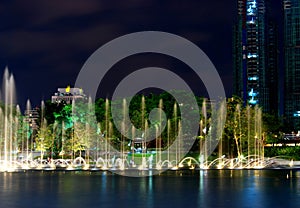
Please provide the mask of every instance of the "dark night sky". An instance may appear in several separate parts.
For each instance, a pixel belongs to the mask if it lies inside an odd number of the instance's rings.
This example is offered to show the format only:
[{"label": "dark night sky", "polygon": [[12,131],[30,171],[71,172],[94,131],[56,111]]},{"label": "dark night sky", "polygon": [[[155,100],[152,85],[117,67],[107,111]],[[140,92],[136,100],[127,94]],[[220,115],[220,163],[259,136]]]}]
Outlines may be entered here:
[{"label": "dark night sky", "polygon": [[[13,0],[9,1],[1,1],[0,6],[0,71],[2,75],[6,64],[15,77],[19,105],[24,105],[28,97],[34,105],[39,105],[41,99],[48,100],[58,87],[63,87],[74,84],[77,75],[84,63],[91,54],[102,45],[115,38],[128,33],[149,30],[163,31],[173,33],[188,39],[196,44],[207,54],[218,70],[224,83],[227,95],[230,96],[232,92],[232,72],[231,49],[232,27],[236,13],[235,8],[235,0],[215,0],[211,1],[203,0],[118,0],[41,0],[37,1],[31,0],[22,1]],[[175,68],[179,73],[185,73],[184,65],[181,69],[181,64],[167,57],[141,55],[122,61],[119,65],[124,71],[142,67],[157,65],[167,68]],[[106,83],[117,83],[119,75],[115,74],[107,78]],[[110,91],[103,86],[102,90]]]}]

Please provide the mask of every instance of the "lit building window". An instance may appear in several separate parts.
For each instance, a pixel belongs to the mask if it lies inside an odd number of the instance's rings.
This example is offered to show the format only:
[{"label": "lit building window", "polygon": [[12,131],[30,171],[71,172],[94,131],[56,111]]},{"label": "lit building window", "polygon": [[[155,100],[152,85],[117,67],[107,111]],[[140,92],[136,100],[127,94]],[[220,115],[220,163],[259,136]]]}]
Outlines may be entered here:
[{"label": "lit building window", "polygon": [[258,55],[254,53],[255,54],[248,53],[247,57],[250,58],[257,58],[258,56]]},{"label": "lit building window", "polygon": [[251,97],[253,97],[257,96],[258,93],[254,92],[253,87],[250,92],[247,94]]},{"label": "lit building window", "polygon": [[300,117],[300,111],[296,111],[293,115],[295,117]]}]

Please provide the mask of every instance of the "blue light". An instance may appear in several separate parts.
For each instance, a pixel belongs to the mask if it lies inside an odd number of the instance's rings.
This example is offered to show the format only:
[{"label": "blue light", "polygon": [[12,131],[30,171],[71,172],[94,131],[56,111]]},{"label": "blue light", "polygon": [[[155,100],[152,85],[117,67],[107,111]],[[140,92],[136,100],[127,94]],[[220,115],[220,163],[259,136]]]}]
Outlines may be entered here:
[{"label": "blue light", "polygon": [[[259,55],[255,54],[248,53],[247,57],[250,58],[257,58],[258,56]],[[253,18],[252,17],[252,19],[253,19]]]},{"label": "blue light", "polygon": [[248,80],[251,81],[257,81],[259,78],[256,76],[252,77],[249,77]]},{"label": "blue light", "polygon": [[250,24],[254,24],[255,22],[253,16],[252,18],[249,22]]},{"label": "blue light", "polygon": [[247,6],[248,7],[247,10],[247,15],[253,16],[253,14],[254,16],[256,12],[257,14],[257,6],[255,5],[257,5],[256,1],[248,1]]},{"label": "blue light", "polygon": [[254,92],[253,87],[250,92],[247,94],[252,97],[253,100],[253,97],[257,96],[258,93],[256,92]]},{"label": "blue light", "polygon": [[253,11],[252,6],[251,4],[247,10],[248,14],[251,14],[249,15],[253,14]]},{"label": "blue light", "polygon": [[293,115],[295,117],[300,117],[300,111],[296,111]]},{"label": "blue light", "polygon": [[248,102],[250,103],[248,104],[256,105],[258,102],[258,100],[254,98],[259,94],[256,92],[254,92],[253,87],[249,93],[248,94],[250,98],[251,96],[251,98]]},{"label": "blue light", "polygon": [[254,0],[252,3],[252,8],[256,8],[256,3],[257,5],[256,0]]},{"label": "blue light", "polygon": [[258,101],[253,99],[252,97],[250,101],[249,99],[249,103],[253,105],[255,105],[259,102]]}]

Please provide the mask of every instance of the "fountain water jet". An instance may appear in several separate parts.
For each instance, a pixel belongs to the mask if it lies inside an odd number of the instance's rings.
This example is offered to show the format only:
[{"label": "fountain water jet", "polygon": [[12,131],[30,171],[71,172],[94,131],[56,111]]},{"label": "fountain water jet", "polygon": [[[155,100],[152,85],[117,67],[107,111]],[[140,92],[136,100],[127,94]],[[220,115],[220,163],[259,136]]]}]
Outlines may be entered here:
[{"label": "fountain water jet", "polygon": [[15,114],[16,109],[15,104],[15,86],[13,74],[9,74],[8,68],[6,67],[4,72],[3,79],[3,83],[2,98],[0,98],[3,102],[4,106],[0,113],[2,126],[2,129],[0,129],[3,141],[1,141],[0,158],[1,156],[3,166],[1,167],[2,171],[10,171],[14,170],[13,161],[16,155],[15,149],[16,151],[15,142],[15,134],[14,130],[18,127],[15,126],[19,123],[15,121],[16,117]]}]

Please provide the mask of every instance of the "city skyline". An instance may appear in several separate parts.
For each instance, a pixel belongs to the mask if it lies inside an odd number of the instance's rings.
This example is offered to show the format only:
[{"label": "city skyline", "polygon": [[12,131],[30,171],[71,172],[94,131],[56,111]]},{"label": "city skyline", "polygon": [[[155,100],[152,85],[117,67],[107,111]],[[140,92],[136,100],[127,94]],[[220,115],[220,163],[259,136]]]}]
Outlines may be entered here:
[{"label": "city skyline", "polygon": [[[300,62],[300,54],[299,50],[300,40],[300,2],[297,0],[282,0],[283,12],[281,16],[282,20],[277,22],[270,15],[271,8],[270,1],[266,0],[238,0],[237,15],[237,20],[234,28],[233,43],[233,58],[234,80],[234,94],[242,98],[245,103],[253,106],[258,104],[262,108],[264,112],[271,113],[274,115],[280,115],[287,129],[296,130],[300,129],[300,107],[299,88],[300,78],[299,74]],[[279,47],[282,43],[283,47]]]},{"label": "city skyline", "polygon": [[[17,101],[21,106],[25,105],[27,99],[30,99],[34,106],[39,104],[41,99],[48,100],[57,88],[74,84],[77,74],[88,57],[100,46],[115,38],[128,33],[146,30],[155,30],[173,33],[184,37],[193,42],[204,51],[215,65],[223,81],[228,98],[232,95],[232,28],[236,13],[236,0],[229,4],[221,0],[212,2],[202,1],[168,1],[163,3],[158,1],[131,1],[127,3],[121,2],[112,3],[90,0],[73,3],[66,1],[62,3],[58,1],[44,1],[43,4],[30,1],[25,3],[7,2],[0,3],[2,32],[0,40],[1,47],[0,52],[0,64],[2,75],[6,65],[15,76],[18,100]],[[147,57],[141,55],[122,62],[116,67],[124,69],[121,74],[111,73],[110,77],[106,83],[117,83],[127,73],[138,68],[149,66],[149,61],[152,65],[152,60],[159,66],[176,71],[189,79],[189,75],[182,64],[166,57],[154,56]],[[199,95],[203,93],[202,87],[197,87],[199,80],[190,79],[191,85],[196,86]],[[280,11],[281,6],[279,2],[275,7],[275,11]],[[109,91],[112,86],[108,86],[103,92]],[[213,6],[218,3],[218,7]]]}]

